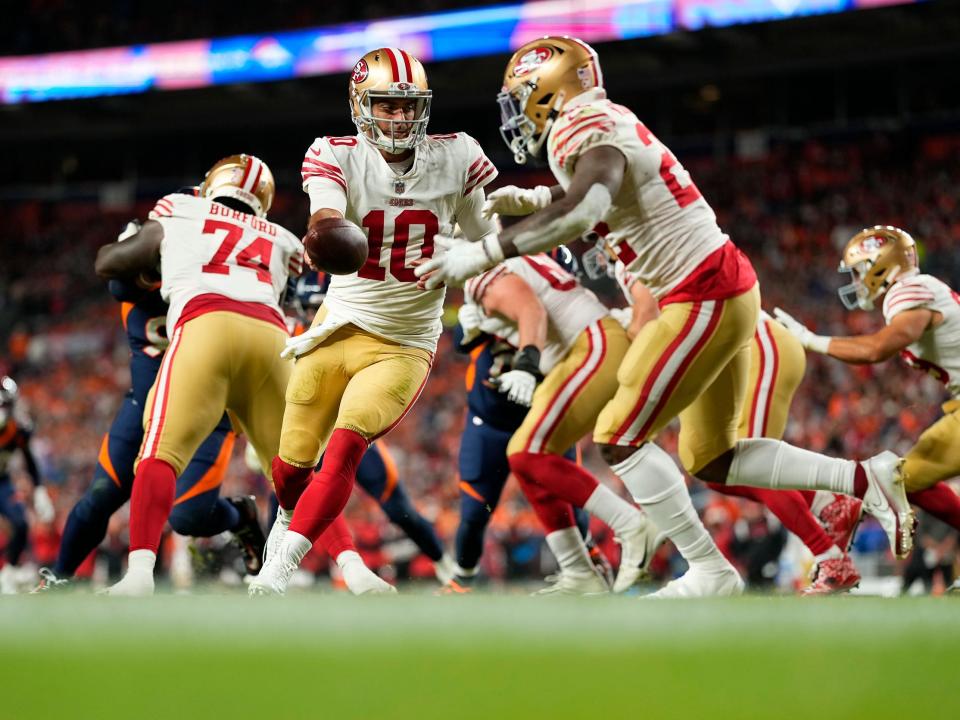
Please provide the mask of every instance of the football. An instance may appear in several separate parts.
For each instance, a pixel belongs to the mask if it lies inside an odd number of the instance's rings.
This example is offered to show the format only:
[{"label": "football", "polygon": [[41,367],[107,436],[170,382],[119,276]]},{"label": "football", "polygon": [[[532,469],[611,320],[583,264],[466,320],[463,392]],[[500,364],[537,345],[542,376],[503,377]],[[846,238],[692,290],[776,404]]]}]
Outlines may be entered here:
[{"label": "football", "polygon": [[312,225],[303,239],[303,244],[312,262],[319,270],[336,275],[350,274],[360,269],[367,259],[368,247],[366,235],[359,226],[343,218],[323,218]]}]

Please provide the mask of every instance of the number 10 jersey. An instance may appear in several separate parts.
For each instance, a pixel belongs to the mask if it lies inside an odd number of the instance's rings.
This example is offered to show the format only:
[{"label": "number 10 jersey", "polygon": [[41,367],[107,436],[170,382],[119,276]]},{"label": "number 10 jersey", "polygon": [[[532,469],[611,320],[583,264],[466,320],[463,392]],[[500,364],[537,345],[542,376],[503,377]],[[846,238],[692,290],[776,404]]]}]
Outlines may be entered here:
[{"label": "number 10 jersey", "polygon": [[[312,213],[324,208],[339,210],[348,219],[364,229],[368,240],[368,260],[355,274],[333,276],[324,304],[328,314],[373,334],[406,345],[434,352],[442,327],[441,319],[445,290],[424,291],[416,288],[415,261],[433,257],[435,235],[452,235],[454,226],[463,213],[478,213],[479,190],[494,179],[498,173],[477,142],[465,133],[428,136],[415,150],[413,164],[402,175],[395,172],[379,152],[361,136],[317,138],[306,153],[302,166],[303,188],[310,196]],[[489,232],[496,231],[491,222]]]}]

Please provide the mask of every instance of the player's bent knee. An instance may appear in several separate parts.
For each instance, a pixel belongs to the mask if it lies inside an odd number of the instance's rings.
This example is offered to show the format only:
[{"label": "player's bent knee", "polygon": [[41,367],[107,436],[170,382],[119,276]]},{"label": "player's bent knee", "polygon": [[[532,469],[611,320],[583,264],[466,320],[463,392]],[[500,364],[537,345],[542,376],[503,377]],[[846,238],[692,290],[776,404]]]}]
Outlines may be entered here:
[{"label": "player's bent knee", "polygon": [[284,462],[295,467],[304,468],[314,466],[320,454],[320,442],[314,433],[306,430],[288,429],[281,434],[279,456]]},{"label": "player's bent knee", "polygon": [[707,462],[700,467],[688,466],[684,462],[684,469],[690,474],[706,483],[725,484],[727,480],[734,455],[735,449],[729,449],[713,459]]}]

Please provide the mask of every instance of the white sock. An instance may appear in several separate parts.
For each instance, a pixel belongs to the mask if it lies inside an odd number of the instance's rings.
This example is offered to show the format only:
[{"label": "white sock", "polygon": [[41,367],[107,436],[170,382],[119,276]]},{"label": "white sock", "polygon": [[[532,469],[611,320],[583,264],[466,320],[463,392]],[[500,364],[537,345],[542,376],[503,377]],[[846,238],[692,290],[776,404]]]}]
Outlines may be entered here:
[{"label": "white sock", "polygon": [[147,549],[132,550],[128,556],[128,574],[132,574],[147,575],[152,577],[157,558],[156,553]]},{"label": "white sock", "polygon": [[[298,533],[288,530],[284,536],[282,545],[278,554],[284,561],[290,561],[294,562],[298,565],[303,558],[311,548],[313,544],[310,539]],[[339,566],[340,557],[348,553],[344,552],[339,555],[337,560]]]},{"label": "white sock", "polygon": [[823,490],[850,495],[854,495],[854,475],[857,462],[829,457],[795,447],[781,441],[763,438],[738,440],[735,449],[735,454],[728,475],[727,483],[731,485],[743,485],[776,489]]},{"label": "white sock", "polygon": [[725,568],[730,565],[720,552],[700,520],[692,504],[683,476],[671,457],[655,444],[648,442],[629,457],[611,468],[620,478],[657,528],[668,536],[691,567]]},{"label": "white sock", "polygon": [[342,569],[349,564],[358,562],[365,565],[360,555],[355,551],[351,550],[347,550],[340,553],[335,560],[337,565]]},{"label": "white sock", "polygon": [[281,507],[278,507],[278,517],[281,518],[284,525],[289,526],[293,516],[294,510],[287,510]]},{"label": "white sock", "polygon": [[594,573],[595,571],[582,537],[576,527],[571,527],[549,533],[546,537],[547,543],[557,560],[561,570],[577,574]]},{"label": "white sock", "polygon": [[477,575],[479,571],[479,567],[467,568],[462,567],[458,564],[454,564],[454,572],[458,577],[462,577],[466,578],[473,577]]},{"label": "white sock", "polygon": [[603,484],[599,484],[585,504],[584,509],[598,518],[614,530],[615,534],[621,535],[642,527],[642,515],[639,509],[624,500]]},{"label": "white sock", "polygon": [[820,514],[824,508],[835,501],[836,497],[834,493],[820,490],[816,492],[810,507],[812,513],[819,518]]}]

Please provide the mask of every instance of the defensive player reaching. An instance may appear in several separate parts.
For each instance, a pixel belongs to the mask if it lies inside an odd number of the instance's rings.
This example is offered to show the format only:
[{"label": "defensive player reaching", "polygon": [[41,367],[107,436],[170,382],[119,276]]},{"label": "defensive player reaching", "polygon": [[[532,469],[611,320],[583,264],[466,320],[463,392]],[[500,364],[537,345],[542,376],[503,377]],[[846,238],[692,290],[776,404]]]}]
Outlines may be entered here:
[{"label": "defensive player reaching", "polygon": [[466,309],[477,308],[480,331],[503,338],[518,349],[510,371],[499,375],[497,387],[513,401],[531,408],[506,446],[509,465],[547,532],[546,540],[561,567],[556,583],[545,590],[552,593],[591,594],[607,592],[609,587],[594,565],[574,518],[573,507],[582,507],[614,529],[623,551],[614,590],[621,593],[633,585],[652,559],[657,532],[636,507],[624,501],[577,464],[562,455],[592,428],[599,413],[617,390],[616,372],[629,344],[624,331],[592,293],[548,256],[541,254],[509,259],[467,282],[464,290]]},{"label": "defensive player reaching", "polygon": [[263,470],[267,470],[277,447],[289,366],[279,358],[288,336],[278,302],[290,272],[298,273],[303,246],[291,232],[265,219],[274,197],[274,180],[268,167],[256,157],[238,154],[219,161],[208,173],[197,196],[171,194],[158,201],[154,219],[148,220],[133,238],[101,248],[96,261],[97,274],[107,279],[132,279],[159,267],[162,280],[161,294],[168,303],[167,328],[173,331],[144,411],[145,430],[132,489],[130,515],[130,552],[126,576],[109,590],[110,594],[137,595],[153,593],[153,572],[160,535],[174,504],[176,480],[204,440],[217,426],[227,409],[257,450]]},{"label": "defensive player reaching", "polygon": [[19,501],[8,468],[9,460],[18,449],[22,455],[25,468],[34,486],[33,505],[37,518],[41,522],[51,522],[55,516],[55,509],[45,487],[42,483],[38,465],[30,447],[32,424],[30,420],[17,406],[18,388],[14,380],[8,376],[0,376],[0,513],[8,522],[10,530],[6,546],[6,562],[0,572],[0,594],[16,594],[20,580],[18,566],[28,539],[28,525],[24,505]]},{"label": "defensive player reaching", "polygon": [[[847,551],[859,518],[860,502],[847,496],[825,493],[828,507],[834,507],[821,518],[832,532],[828,533],[809,508],[815,493],[757,488],[710,483],[708,487],[724,494],[743,497],[763,504],[809,548],[814,557],[814,570],[811,584],[803,590],[805,594],[830,594],[849,590],[859,583],[860,575]],[[750,371],[745,400],[737,431],[737,438],[756,437],[781,438],[785,431],[791,402],[805,371],[804,349],[798,340],[765,312],[761,313],[750,349]],[[658,315],[657,303],[645,287],[617,261],[614,275],[633,311],[622,319],[632,340],[644,325]]]},{"label": "defensive player reaching", "polygon": [[[335,277],[310,331],[291,340],[287,353],[298,356],[287,392],[280,451],[273,465],[273,478],[281,508],[267,544],[283,536],[280,552],[268,560],[250,589],[252,593],[284,593],[289,577],[314,540],[341,511],[350,495],[358,465],[370,442],[388,432],[409,411],[425,384],[441,329],[444,290],[419,291],[414,266],[433,255],[435,237],[458,223],[469,239],[495,238],[496,226],[481,215],[485,187],[497,172],[474,139],[462,133],[427,136],[431,97],[422,63],[400,48],[381,48],[367,53],[355,65],[349,85],[350,112],[359,132],[355,136],[319,138],[309,148],[303,163],[303,185],[311,200],[311,227],[325,218],[344,217],[366,229],[369,247],[367,263],[354,275]],[[311,477],[312,469],[323,450],[322,468]]]},{"label": "defensive player reaching", "polygon": [[[121,318],[130,349],[131,387],[102,442],[92,483],[68,515],[54,568],[41,568],[41,581],[36,590],[51,590],[65,587],[83,561],[104,540],[110,518],[130,497],[134,476],[134,465],[143,440],[143,414],[149,390],[156,380],[163,355],[169,344],[166,331],[168,305],[161,296],[158,285],[112,280],[108,284],[110,293],[121,303]],[[257,574],[261,565],[265,538],[257,516],[257,507],[253,497],[219,498],[219,490],[226,472],[235,439],[228,417],[224,415],[215,429],[201,444],[177,480],[174,504],[168,521],[174,531],[185,536],[208,537],[230,530],[243,550],[248,573]],[[140,230],[140,223],[130,222],[117,240],[123,242]],[[157,219],[163,211],[158,208],[151,212],[150,219]]]},{"label": "defensive player reaching", "polygon": [[[950,487],[940,481],[960,475],[960,296],[938,278],[920,272],[913,238],[903,230],[889,226],[876,226],[857,233],[846,245],[839,270],[852,274],[852,282],[839,290],[846,308],[870,310],[881,306],[886,326],[876,333],[850,337],[817,335],[781,309],[774,310],[777,318],[808,350],[828,355],[852,364],[877,363],[899,354],[910,366],[926,372],[944,384],[952,398],[941,406],[945,415],[924,432],[903,458],[903,481],[909,501],[956,528],[960,529],[960,500]],[[783,456],[786,463],[791,461],[791,447]]]}]

